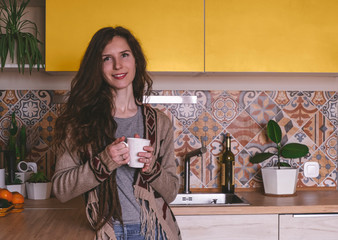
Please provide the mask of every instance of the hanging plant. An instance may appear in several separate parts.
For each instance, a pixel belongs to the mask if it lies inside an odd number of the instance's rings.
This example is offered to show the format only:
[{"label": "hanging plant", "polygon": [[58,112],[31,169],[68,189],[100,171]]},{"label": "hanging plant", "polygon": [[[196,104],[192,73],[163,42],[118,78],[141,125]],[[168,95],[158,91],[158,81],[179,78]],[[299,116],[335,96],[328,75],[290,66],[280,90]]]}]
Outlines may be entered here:
[{"label": "hanging plant", "polygon": [[22,18],[26,14],[25,10],[30,0],[21,0],[18,6],[17,0],[0,0],[0,50],[1,72],[4,69],[7,57],[9,52],[10,59],[14,64],[15,55],[18,66],[18,70],[20,73],[24,73],[25,64],[28,64],[30,73],[32,72],[33,66],[37,65],[37,70],[39,70],[42,63],[43,65],[42,56],[38,46],[43,44],[37,39],[38,33],[37,25],[33,22]]}]

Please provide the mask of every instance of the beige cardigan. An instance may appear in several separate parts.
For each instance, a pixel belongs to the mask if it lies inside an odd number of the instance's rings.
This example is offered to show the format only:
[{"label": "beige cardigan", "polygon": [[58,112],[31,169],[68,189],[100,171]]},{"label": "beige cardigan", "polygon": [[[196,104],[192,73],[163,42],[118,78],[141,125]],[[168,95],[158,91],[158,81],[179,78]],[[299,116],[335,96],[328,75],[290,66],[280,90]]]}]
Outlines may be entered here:
[{"label": "beige cardigan", "polygon": [[[134,186],[134,193],[136,198],[139,199],[141,206],[141,222],[143,231],[147,229],[144,233],[147,239],[154,239],[155,223],[157,222],[165,233],[168,239],[172,240],[181,239],[180,232],[175,218],[168,204],[174,200],[178,192],[179,186],[174,154],[173,131],[172,125],[168,117],[163,112],[146,105],[142,106],[145,122],[146,138],[151,140],[151,144],[154,148],[154,154],[150,172],[139,174]],[[110,175],[113,170],[120,166],[113,161],[112,162],[106,149],[97,156],[91,156],[89,161],[83,164],[78,154],[73,152],[67,151],[58,154],[55,173],[53,177],[53,191],[55,195],[62,203],[88,192],[88,197],[86,209],[87,213],[87,217],[92,226],[95,222],[97,218],[97,214],[98,198],[94,189]],[[109,221],[98,233],[97,239],[116,239],[114,233],[112,226]]]}]

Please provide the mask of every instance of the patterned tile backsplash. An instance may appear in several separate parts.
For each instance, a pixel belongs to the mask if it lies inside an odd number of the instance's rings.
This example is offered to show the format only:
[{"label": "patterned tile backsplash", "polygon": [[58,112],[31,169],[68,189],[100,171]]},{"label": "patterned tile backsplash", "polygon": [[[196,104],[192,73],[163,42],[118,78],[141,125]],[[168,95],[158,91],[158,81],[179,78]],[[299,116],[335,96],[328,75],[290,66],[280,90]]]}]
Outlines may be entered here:
[{"label": "patterned tile backsplash", "polygon": [[[191,158],[191,189],[202,189],[209,190],[218,188],[220,182],[219,175],[220,169],[219,162],[223,149],[223,138],[226,133],[230,133],[232,137],[232,150],[235,155],[235,178],[236,190],[254,190],[262,187],[262,181],[260,169],[263,165],[271,165],[275,159],[256,165],[250,163],[249,158],[254,153],[272,149],[273,144],[267,140],[265,128],[267,123],[270,119],[276,120],[282,128],[284,138],[283,142],[297,142],[305,144],[310,148],[310,154],[305,158],[292,160],[292,165],[300,169],[298,179],[297,189],[313,188],[318,189],[337,187],[338,115],[338,92],[332,91],[216,91],[154,91],[154,95],[179,96],[197,96],[197,104],[152,104],[152,106],[159,109],[169,116],[174,126],[175,152],[177,167],[177,174],[180,178],[181,187],[183,187],[184,154],[199,148],[203,145],[209,150],[201,156]],[[27,160],[36,162],[40,171],[44,171],[50,178],[54,174],[55,156],[52,147],[53,135],[55,120],[59,113],[59,103],[54,103],[55,96],[67,93],[67,91],[25,90],[2,90],[0,94],[0,144],[3,148],[7,145],[9,133],[10,114],[15,111],[19,127],[25,125],[30,131],[28,135],[32,142]],[[317,161],[320,166],[320,175],[315,178],[308,178],[303,175],[303,168],[306,161]],[[38,133],[35,138],[33,133]]]}]

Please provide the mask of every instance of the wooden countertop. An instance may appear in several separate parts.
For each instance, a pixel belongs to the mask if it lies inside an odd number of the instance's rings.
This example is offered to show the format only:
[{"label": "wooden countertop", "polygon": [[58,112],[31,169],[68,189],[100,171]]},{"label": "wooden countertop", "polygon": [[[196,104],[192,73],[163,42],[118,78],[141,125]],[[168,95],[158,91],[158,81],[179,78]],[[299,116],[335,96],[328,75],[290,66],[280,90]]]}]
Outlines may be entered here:
[{"label": "wooden countertop", "polygon": [[283,197],[267,196],[260,192],[245,192],[235,193],[239,196],[242,197],[251,204],[247,206],[227,206],[219,204],[207,206],[180,206],[176,205],[171,207],[175,215],[210,215],[233,214],[283,214],[306,213],[338,213],[338,191],[299,191],[293,196]]},{"label": "wooden countertop", "polygon": [[84,204],[81,198],[74,199],[64,204],[60,203],[57,199],[52,198],[47,200],[31,200],[27,199],[25,200],[24,211],[20,213],[10,213],[4,217],[0,217],[0,239],[21,240],[49,240],[70,239],[93,240],[95,235],[94,231],[91,228],[86,217],[84,209]]},{"label": "wooden countertop", "polygon": [[[82,198],[77,198],[65,203],[60,203],[55,197],[47,200],[30,200],[26,199],[23,212],[19,213],[11,213],[4,217],[0,217],[0,239],[22,240],[23,239],[27,240],[36,239],[40,240],[49,239],[69,239],[94,240],[94,233],[85,217],[84,204]],[[298,191],[295,196],[287,197],[272,197],[256,192],[245,192],[237,193],[237,195],[246,199],[251,204],[248,206],[226,206],[222,205],[200,206],[172,206],[172,209],[176,216],[183,215],[204,215],[237,214],[272,214],[315,213],[338,213],[338,191]]]}]

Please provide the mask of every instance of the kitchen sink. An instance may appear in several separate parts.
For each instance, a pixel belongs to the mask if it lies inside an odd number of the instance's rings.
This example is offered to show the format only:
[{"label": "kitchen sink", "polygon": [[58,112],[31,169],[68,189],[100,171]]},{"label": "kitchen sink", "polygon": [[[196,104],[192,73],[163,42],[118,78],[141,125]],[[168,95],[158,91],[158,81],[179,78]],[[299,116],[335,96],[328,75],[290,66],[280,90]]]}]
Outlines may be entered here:
[{"label": "kitchen sink", "polygon": [[181,193],[183,194],[178,194],[174,201],[170,203],[172,204],[170,205],[215,205],[222,206],[227,205],[225,206],[242,205],[250,205],[246,200],[240,197],[235,194],[231,194],[217,193],[193,193],[187,194]]}]

